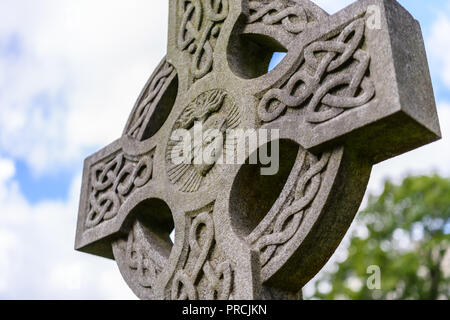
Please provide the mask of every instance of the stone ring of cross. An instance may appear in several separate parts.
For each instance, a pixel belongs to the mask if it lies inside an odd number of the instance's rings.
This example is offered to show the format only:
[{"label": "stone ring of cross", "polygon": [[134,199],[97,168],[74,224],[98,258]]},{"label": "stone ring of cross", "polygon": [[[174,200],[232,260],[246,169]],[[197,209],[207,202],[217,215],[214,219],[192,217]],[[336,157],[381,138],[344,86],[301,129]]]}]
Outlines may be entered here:
[{"label": "stone ring of cross", "polygon": [[[349,227],[362,201],[373,165],[439,139],[440,130],[425,50],[419,24],[396,0],[360,0],[333,15],[328,14],[310,0],[170,0],[168,52],[147,83],[132,111],[122,137],[85,161],[75,249],[115,260],[125,281],[140,299],[218,299],[300,299],[302,287],[322,268],[336,249]],[[269,64],[275,51],[287,53],[281,62],[269,71]],[[238,159],[239,144],[244,151],[243,161],[227,162],[222,159]],[[237,140],[239,132],[244,135],[244,145]]]}]

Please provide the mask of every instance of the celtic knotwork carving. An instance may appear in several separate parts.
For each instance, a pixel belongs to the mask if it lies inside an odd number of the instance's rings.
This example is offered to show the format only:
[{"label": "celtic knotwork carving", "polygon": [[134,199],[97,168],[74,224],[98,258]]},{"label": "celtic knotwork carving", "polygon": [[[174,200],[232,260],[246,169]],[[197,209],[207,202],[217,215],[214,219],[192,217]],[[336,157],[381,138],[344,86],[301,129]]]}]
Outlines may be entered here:
[{"label": "celtic knotwork carving", "polygon": [[146,241],[146,237],[142,227],[139,222],[135,222],[132,229],[129,233],[126,246],[126,261],[130,269],[136,272],[136,278],[139,285],[145,288],[153,288],[157,277],[160,274],[164,267],[162,263],[164,259],[155,249],[151,247],[150,243]]},{"label": "celtic knotwork carving", "polygon": [[191,61],[190,72],[195,80],[202,78],[211,70],[213,63],[213,55],[216,38],[220,35],[221,23],[227,18],[229,11],[229,0],[179,0],[179,9],[183,16],[179,29],[177,45],[180,50],[187,51],[192,55]]},{"label": "celtic knotwork carving", "polygon": [[308,152],[304,151],[299,156],[299,167],[301,170],[296,183],[291,189],[283,207],[262,235],[254,242],[253,247],[261,253],[260,258],[262,266],[266,265],[275,255],[276,250],[281,246],[289,242],[298,230],[302,222],[304,216],[308,208],[314,200],[320,188],[322,181],[322,173],[325,172],[331,155],[330,153],[322,154],[319,158]]},{"label": "celtic knotwork carving", "polygon": [[250,15],[248,19],[249,24],[260,22],[266,25],[275,25],[280,24],[288,33],[298,34],[302,32],[310,21],[307,10],[299,4],[293,3],[289,3],[279,0],[263,2],[258,0],[249,2]]},{"label": "celtic knotwork carving", "polygon": [[[166,154],[167,169],[169,179],[180,191],[187,192],[197,192],[205,179],[214,169],[218,158],[225,155],[230,152],[234,152],[234,144],[227,143],[226,134],[227,130],[236,128],[240,123],[240,114],[233,98],[226,91],[219,89],[214,89],[201,94],[192,102],[186,107],[175,124],[173,132],[181,129],[189,132],[190,142],[190,150],[188,154],[183,154],[185,147],[184,141],[176,139],[170,138]],[[175,161],[175,158],[182,155],[183,161]],[[201,125],[201,130],[196,130],[196,125]],[[211,149],[212,154],[204,155]]]},{"label": "celtic knotwork carving", "polygon": [[121,153],[109,160],[100,162],[91,168],[90,173],[90,182],[89,205],[88,212],[85,223],[86,228],[92,228],[104,221],[113,219],[117,214],[120,206],[133,191],[145,185],[150,179],[152,175],[153,165],[153,155],[149,154],[141,157],[137,160],[133,157]]},{"label": "celtic knotwork carving", "polygon": [[213,252],[216,248],[214,232],[214,223],[210,212],[203,212],[192,218],[189,230],[188,239],[188,243],[189,251],[183,268],[176,273],[171,286],[171,299],[176,300],[195,300],[199,299],[216,300],[214,299],[224,300],[229,299],[232,289],[232,283],[233,273],[230,261],[218,261],[212,258],[214,254]]},{"label": "celtic knotwork carving", "polygon": [[[360,0],[331,16],[310,0],[169,0],[169,21],[167,54],[150,78],[133,109],[121,138],[86,159],[84,166],[75,246],[77,250],[116,260],[122,275],[135,294],[141,299],[294,299],[301,296],[300,289],[316,275],[338,246],[356,214],[367,186],[372,165],[439,139],[440,131],[426,56],[419,24],[396,0]],[[274,52],[287,52],[286,58],[272,71],[267,70]]]},{"label": "celtic knotwork carving", "polygon": [[155,109],[158,102],[158,98],[162,92],[168,85],[169,80],[176,72],[172,65],[164,61],[154,75],[139,102],[132,115],[131,122],[127,125],[126,134],[134,138],[139,138],[143,126],[144,126],[147,119]]},{"label": "celtic knotwork carving", "polygon": [[280,89],[271,89],[263,96],[258,108],[259,117],[265,122],[270,122],[278,118],[288,108],[306,108],[305,114],[306,120],[311,123],[320,123],[332,119],[346,110],[364,105],[370,101],[375,94],[375,90],[372,82],[367,76],[370,60],[370,56],[360,48],[364,38],[365,24],[364,19],[358,19],[349,24],[336,38],[326,41],[316,41],[305,48],[303,62],[299,69],[294,73],[285,86]]}]

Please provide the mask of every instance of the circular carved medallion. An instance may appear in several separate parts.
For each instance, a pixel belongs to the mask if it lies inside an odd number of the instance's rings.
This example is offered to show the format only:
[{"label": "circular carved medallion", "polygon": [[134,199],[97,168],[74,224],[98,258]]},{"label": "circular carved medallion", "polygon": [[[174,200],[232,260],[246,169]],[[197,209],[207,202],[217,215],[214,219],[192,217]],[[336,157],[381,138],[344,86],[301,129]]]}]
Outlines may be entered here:
[{"label": "circular carved medallion", "polygon": [[201,94],[185,107],[175,124],[166,150],[166,167],[169,180],[179,190],[183,192],[196,192],[204,185],[213,180],[220,164],[224,162],[227,157],[227,153],[235,151],[233,142],[227,141],[227,131],[236,128],[240,123],[240,114],[234,99],[223,89],[214,89]]}]

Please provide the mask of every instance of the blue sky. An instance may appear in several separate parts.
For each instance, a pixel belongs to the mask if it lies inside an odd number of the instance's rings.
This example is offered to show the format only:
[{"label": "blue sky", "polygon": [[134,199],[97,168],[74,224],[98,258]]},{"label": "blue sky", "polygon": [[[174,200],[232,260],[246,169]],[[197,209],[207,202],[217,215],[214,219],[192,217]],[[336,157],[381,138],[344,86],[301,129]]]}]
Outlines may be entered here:
[{"label": "blue sky", "polygon": [[[83,158],[119,137],[136,98],[146,80],[165,52],[167,21],[167,1],[129,0],[108,1],[104,0],[0,0],[0,298],[135,298],[123,282],[115,265],[110,261],[77,253],[72,251]],[[450,30],[450,0],[401,0],[401,4],[409,10],[421,23],[426,44],[443,134],[450,136]],[[368,192],[379,193],[384,179],[388,177],[397,181],[409,174],[429,174],[434,172],[450,176],[450,141],[445,137],[442,141],[376,166],[372,175]],[[322,0],[315,1],[330,12],[334,12],[353,2],[349,0]]]}]

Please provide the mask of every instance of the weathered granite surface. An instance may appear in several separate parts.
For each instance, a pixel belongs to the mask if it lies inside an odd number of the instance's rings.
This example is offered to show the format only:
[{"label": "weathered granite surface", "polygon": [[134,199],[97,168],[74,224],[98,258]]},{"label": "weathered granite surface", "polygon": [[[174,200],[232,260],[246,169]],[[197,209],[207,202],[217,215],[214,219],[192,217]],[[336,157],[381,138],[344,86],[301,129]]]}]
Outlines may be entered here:
[{"label": "weathered granite surface", "polygon": [[[331,16],[309,0],[170,0],[168,52],[144,88],[134,108],[121,138],[85,160],[75,248],[84,252],[115,259],[127,284],[141,299],[299,299],[301,288],[319,271],[334,252],[351,223],[363,197],[372,165],[439,139],[440,131],[425,50],[419,24],[396,0],[360,0]],[[179,128],[191,129],[193,120],[201,120],[210,126],[228,129],[243,128],[279,129],[280,167],[278,174],[270,176],[260,175],[260,165],[228,165],[215,163],[204,165],[176,165],[171,161],[172,133]],[[267,72],[273,52],[284,51],[288,54],[274,70]],[[215,101],[214,106],[204,111],[207,101]],[[173,245],[169,236],[175,227],[175,240]]]}]

